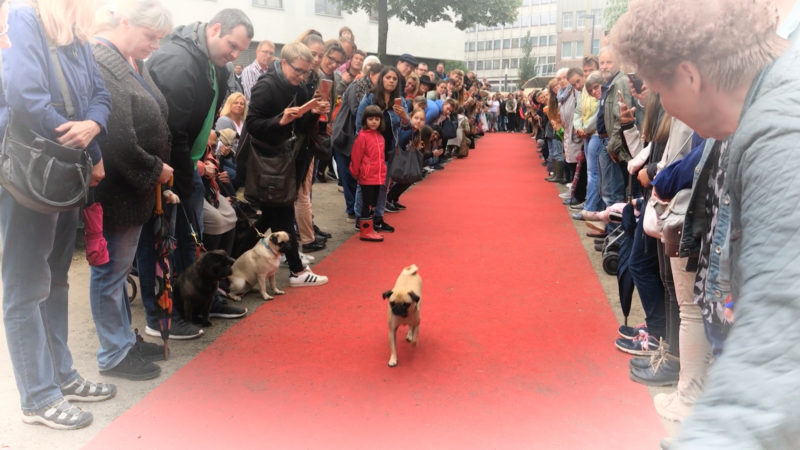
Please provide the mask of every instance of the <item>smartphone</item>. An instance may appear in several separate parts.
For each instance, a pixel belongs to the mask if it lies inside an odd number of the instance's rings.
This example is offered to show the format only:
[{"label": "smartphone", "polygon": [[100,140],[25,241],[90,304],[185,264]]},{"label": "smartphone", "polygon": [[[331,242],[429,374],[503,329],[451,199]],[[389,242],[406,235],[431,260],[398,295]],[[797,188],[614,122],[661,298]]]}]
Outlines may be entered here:
[{"label": "smartphone", "polygon": [[334,81],[327,79],[320,80],[319,89],[322,100],[330,101],[331,93],[331,88]]},{"label": "smartphone", "polygon": [[642,88],[644,83],[642,79],[635,73],[629,73],[628,76],[633,85],[634,89],[635,90],[637,94],[641,94]]},{"label": "smartphone", "polygon": [[402,107],[402,99],[398,97],[394,99],[394,105],[397,106]]}]

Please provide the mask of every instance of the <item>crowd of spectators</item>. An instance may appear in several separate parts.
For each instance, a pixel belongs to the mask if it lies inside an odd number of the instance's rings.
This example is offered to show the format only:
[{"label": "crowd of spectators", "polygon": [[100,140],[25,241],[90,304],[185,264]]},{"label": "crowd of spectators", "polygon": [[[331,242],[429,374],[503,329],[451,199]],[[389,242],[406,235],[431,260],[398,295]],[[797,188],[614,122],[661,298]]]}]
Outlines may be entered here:
[{"label": "crowd of spectators", "polygon": [[[797,447],[800,426],[790,398],[796,385],[797,352],[763,340],[763,331],[776,328],[794,344],[800,333],[796,311],[798,273],[795,211],[785,206],[797,197],[797,158],[789,154],[797,141],[798,94],[797,8],[783,6],[773,15],[770,1],[715,0],[699,6],[688,0],[634,1],[598,54],[584,57],[582,68],[563,68],[541,89],[500,93],[474,73],[437,65],[433,71],[408,53],[388,62],[359,50],[352,30],[344,26],[334,38],[309,28],[279,50],[268,40],[259,41],[252,64],[232,65],[255,35],[250,19],[239,9],[224,9],[207,22],[173,27],[171,14],[159,0],[121,0],[96,11],[78,0],[42,0],[12,6],[0,0],[3,58],[3,128],[13,119],[51,140],[88,150],[94,164],[91,183],[104,211],[104,231],[110,261],[91,268],[90,303],[99,339],[98,366],[102,374],[136,380],[158,377],[165,349],[133,333],[125,279],[135,260],[146,312],[145,333],[160,337],[155,309],[159,275],[153,243],[156,200],[179,206],[171,264],[175,277],[196,261],[200,249],[220,249],[233,256],[256,244],[267,229],[289,233],[292,247],[285,254],[291,287],[312,287],[327,283],[329,278],[311,271],[312,252],[323,249],[331,235],[314,224],[312,187],[319,182],[339,182],[344,215],[367,241],[379,242],[396,230],[385,218],[408,208],[399,199],[413,183],[391,179],[389,168],[398,152],[411,152],[421,163],[420,179],[442,169],[451,158],[464,158],[486,132],[528,133],[540,153],[550,181],[569,187],[561,197],[573,219],[586,222],[599,252],[618,244],[620,298],[635,286],[645,314],[644,324],[619,326],[615,347],[630,355],[630,379],[649,386],[678,386],[674,392],[655,396],[655,408],[666,421],[686,422],[682,443]],[[0,192],[5,327],[25,421],[67,430],[89,425],[93,417],[69,401],[99,401],[115,396],[115,385],[87,381],[74,370],[67,342],[67,282],[79,210],[48,214],[30,211],[4,190]],[[252,194],[255,149],[277,149],[292,155],[278,182],[291,185],[289,201]],[[170,339],[197,339],[204,330],[175,308]],[[224,284],[214,299],[210,317],[240,319],[248,310],[227,302]],[[676,235],[658,227],[664,206],[673,214],[684,197],[685,223]],[[62,84],[77,103],[73,116],[66,113]],[[705,23],[737,23],[740,17],[754,18],[741,26],[717,29]],[[768,180],[781,179],[786,187],[777,191]],[[690,33],[669,25],[683,20]],[[51,68],[50,58],[57,58],[60,75]],[[623,61],[638,71],[621,70]]]}]

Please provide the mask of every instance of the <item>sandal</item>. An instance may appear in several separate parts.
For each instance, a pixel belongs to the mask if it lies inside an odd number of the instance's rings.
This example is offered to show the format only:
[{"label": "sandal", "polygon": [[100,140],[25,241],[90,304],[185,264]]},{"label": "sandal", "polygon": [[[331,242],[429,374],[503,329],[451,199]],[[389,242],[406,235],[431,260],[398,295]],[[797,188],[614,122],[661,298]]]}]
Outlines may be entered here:
[{"label": "sandal", "polygon": [[67,385],[61,387],[61,389],[64,399],[68,400],[86,402],[93,402],[105,400],[116,396],[117,389],[115,385],[103,383],[94,383],[86,380],[79,376],[76,379]]},{"label": "sandal", "polygon": [[31,424],[42,424],[54,429],[65,430],[77,429],[85,427],[92,423],[93,417],[91,413],[70,404],[67,400],[62,398],[51,404],[32,412],[24,412],[22,420],[26,423]]}]

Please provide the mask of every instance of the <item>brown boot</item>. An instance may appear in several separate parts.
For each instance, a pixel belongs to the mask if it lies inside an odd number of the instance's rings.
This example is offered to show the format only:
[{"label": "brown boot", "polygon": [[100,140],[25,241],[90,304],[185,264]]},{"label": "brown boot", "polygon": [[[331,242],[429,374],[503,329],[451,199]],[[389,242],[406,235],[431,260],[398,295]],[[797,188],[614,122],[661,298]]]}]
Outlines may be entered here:
[{"label": "brown boot", "polygon": [[367,218],[365,219],[359,219],[358,222],[360,234],[359,237],[362,240],[367,241],[380,242],[384,240],[384,236],[376,232],[373,227],[373,218]]}]

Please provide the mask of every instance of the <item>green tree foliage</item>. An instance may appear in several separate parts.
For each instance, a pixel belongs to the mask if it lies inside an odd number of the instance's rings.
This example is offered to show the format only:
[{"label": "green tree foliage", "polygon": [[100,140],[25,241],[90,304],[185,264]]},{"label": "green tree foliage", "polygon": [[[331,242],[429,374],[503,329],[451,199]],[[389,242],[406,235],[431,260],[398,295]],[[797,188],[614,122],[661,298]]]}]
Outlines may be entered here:
[{"label": "green tree foliage", "polygon": [[343,11],[354,12],[360,10],[377,13],[378,19],[378,56],[383,59],[386,55],[386,46],[388,30],[388,21],[389,17],[395,17],[409,24],[421,26],[431,22],[442,21],[454,22],[459,29],[464,30],[476,24],[491,26],[515,22],[518,13],[517,9],[521,4],[521,0],[368,0],[340,0],[340,4]]},{"label": "green tree foliage", "polygon": [[610,31],[616,23],[619,18],[627,11],[629,0],[607,0],[605,9],[604,10],[604,21],[605,29]]},{"label": "green tree foliage", "polygon": [[521,42],[521,47],[523,52],[523,56],[520,60],[519,67],[519,82],[520,88],[529,80],[537,75],[536,68],[535,59],[530,56],[533,48],[533,41],[530,34],[529,30]]}]

